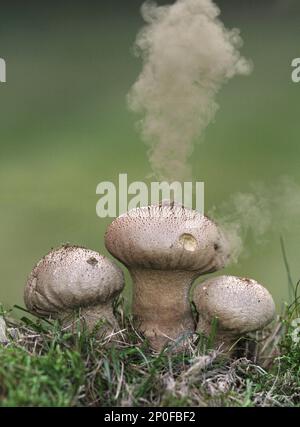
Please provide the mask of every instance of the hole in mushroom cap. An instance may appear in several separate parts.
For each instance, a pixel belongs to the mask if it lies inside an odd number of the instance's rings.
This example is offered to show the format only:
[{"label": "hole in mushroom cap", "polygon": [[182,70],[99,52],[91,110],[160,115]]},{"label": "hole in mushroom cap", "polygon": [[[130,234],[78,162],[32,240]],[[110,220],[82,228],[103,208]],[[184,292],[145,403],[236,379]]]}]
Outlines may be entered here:
[{"label": "hole in mushroom cap", "polygon": [[182,246],[183,246],[185,250],[192,252],[196,250],[197,246],[197,242],[195,238],[195,237],[190,234],[186,233],[184,233],[179,237],[179,241]]},{"label": "hole in mushroom cap", "polygon": [[95,266],[98,262],[96,258],[94,257],[92,257],[88,259],[87,262],[89,264],[93,266]]}]

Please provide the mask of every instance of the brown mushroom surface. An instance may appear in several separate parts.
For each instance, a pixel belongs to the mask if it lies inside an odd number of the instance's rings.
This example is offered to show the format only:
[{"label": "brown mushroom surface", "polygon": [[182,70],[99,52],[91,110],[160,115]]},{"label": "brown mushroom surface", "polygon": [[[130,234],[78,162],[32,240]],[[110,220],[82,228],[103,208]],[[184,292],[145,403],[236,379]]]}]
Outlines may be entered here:
[{"label": "brown mushroom surface", "polygon": [[189,300],[189,291],[192,283],[198,276],[221,269],[225,264],[228,257],[227,244],[224,237],[215,223],[205,216],[196,211],[171,203],[156,205],[134,209],[120,216],[108,227],[105,238],[105,243],[108,251],[125,265],[130,271],[134,283],[133,298],[133,313],[136,324],[140,331],[148,338],[151,345],[155,350],[159,350],[169,341],[175,341],[184,336],[194,332],[195,326],[191,311]]},{"label": "brown mushroom surface", "polygon": [[74,318],[74,312],[80,310],[81,318],[85,323],[89,331],[92,331],[99,321],[104,320],[107,325],[105,330],[109,332],[118,328],[117,322],[113,313],[112,302],[122,290],[124,286],[123,272],[116,266],[114,262],[94,251],[76,246],[64,246],[52,251],[38,262],[30,274],[25,287],[24,298],[27,308],[33,313],[39,316],[63,320],[64,325],[71,326]]}]

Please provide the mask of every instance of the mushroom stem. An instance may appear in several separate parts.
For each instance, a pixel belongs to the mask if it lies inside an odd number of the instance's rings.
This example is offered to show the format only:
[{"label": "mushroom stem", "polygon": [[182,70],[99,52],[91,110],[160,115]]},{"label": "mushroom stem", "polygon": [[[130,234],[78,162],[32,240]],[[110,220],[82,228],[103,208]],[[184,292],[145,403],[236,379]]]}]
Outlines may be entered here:
[{"label": "mushroom stem", "polygon": [[169,341],[175,341],[182,336],[194,332],[195,328],[195,324],[192,315],[189,300],[189,291],[195,276],[195,272],[177,271],[171,271],[136,268],[130,268],[130,272],[132,277],[134,286],[133,299],[133,314],[138,328],[148,339],[152,348],[159,350]]},{"label": "mushroom stem", "polygon": [[89,333],[96,332],[98,337],[105,335],[108,335],[119,329],[118,323],[114,315],[112,306],[107,304],[98,304],[94,306],[82,307],[78,313],[78,319],[74,316],[76,312],[70,312],[62,313],[59,317],[63,323],[64,328],[69,328],[73,330],[76,328],[77,320],[83,321],[86,328]]},{"label": "mushroom stem", "polygon": [[[212,344],[215,349],[219,349],[226,353],[231,354],[232,349],[236,341],[238,341],[240,337],[237,333],[225,331],[220,331],[218,327],[218,322],[217,324],[217,328],[215,336],[214,335]],[[212,320],[210,324],[204,317],[202,319],[201,313],[198,313],[199,318],[198,316],[197,332],[201,332],[204,336],[209,337],[211,336],[212,330],[211,331]]]}]

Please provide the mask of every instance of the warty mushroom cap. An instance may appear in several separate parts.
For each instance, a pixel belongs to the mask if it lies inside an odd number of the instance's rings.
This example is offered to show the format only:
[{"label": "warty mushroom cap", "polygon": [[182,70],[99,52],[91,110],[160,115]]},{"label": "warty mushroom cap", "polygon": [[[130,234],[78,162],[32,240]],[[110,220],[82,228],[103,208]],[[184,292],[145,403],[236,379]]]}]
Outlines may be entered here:
[{"label": "warty mushroom cap", "polygon": [[273,299],[268,290],[253,279],[224,275],[210,279],[195,287],[193,300],[199,314],[199,320],[198,329],[204,329],[204,332],[209,333],[205,329],[210,328],[211,322],[213,318],[218,318],[218,333],[222,331],[238,335],[256,330],[261,329],[273,320],[275,313],[275,305]]},{"label": "warty mushroom cap", "polygon": [[123,273],[120,268],[116,266],[114,262],[94,251],[76,246],[64,246],[52,251],[38,262],[32,271],[27,281],[25,288],[24,297],[25,303],[28,309],[38,315],[43,316],[53,316],[54,318],[62,312],[68,312],[82,307],[95,306],[98,304],[105,304],[121,292],[124,286],[124,280]]},{"label": "warty mushroom cap", "polygon": [[196,271],[202,274],[213,272],[224,267],[229,257],[228,244],[218,226],[211,220],[197,211],[172,203],[159,205],[153,205],[134,209],[120,216],[109,225],[105,237],[105,243],[108,251],[124,264],[128,266],[147,268],[155,270],[179,270]]}]

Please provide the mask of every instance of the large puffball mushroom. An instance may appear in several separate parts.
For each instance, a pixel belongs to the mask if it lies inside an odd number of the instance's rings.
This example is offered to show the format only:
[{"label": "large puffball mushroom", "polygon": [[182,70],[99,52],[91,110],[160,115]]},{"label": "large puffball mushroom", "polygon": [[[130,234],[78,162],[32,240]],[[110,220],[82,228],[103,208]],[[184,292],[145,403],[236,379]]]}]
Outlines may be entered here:
[{"label": "large puffball mushroom", "polygon": [[212,332],[213,319],[217,320],[217,326],[215,338],[215,346],[223,346],[224,351],[229,350],[238,338],[250,332],[256,331],[261,329],[267,325],[274,319],[275,313],[275,305],[273,299],[268,290],[253,279],[230,276],[220,276],[208,280],[196,286],[194,290],[193,301],[198,312],[198,322],[197,331],[209,336]]},{"label": "large puffball mushroom", "polygon": [[183,337],[195,331],[195,326],[189,301],[189,292],[191,284],[198,276],[221,269],[225,264],[229,256],[227,249],[227,242],[217,226],[213,221],[198,212],[173,203],[166,203],[144,207],[134,209],[122,215],[112,222],[108,228],[105,237],[105,242],[107,250],[128,268],[133,280],[133,313],[136,326],[148,339],[152,349],[159,350],[169,341],[184,341]]},{"label": "large puffball mushroom", "polygon": [[120,294],[124,286],[123,272],[116,266],[114,262],[94,251],[76,246],[64,246],[53,250],[38,262],[30,274],[25,287],[24,298],[25,303],[30,312],[41,317],[61,319],[66,327],[74,326],[74,313],[79,312],[80,316],[89,331],[93,331],[95,326],[103,322],[103,328],[99,329],[98,333],[110,333],[118,328],[118,324],[113,313],[112,301]]}]

